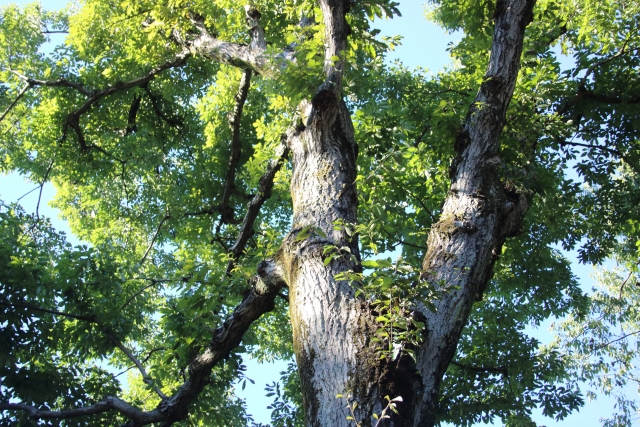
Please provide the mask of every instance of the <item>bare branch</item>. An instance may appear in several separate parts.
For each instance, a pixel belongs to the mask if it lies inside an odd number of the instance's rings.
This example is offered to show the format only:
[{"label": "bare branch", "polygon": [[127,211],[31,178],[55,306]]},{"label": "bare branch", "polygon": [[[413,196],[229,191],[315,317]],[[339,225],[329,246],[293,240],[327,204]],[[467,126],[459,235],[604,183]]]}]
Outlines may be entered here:
[{"label": "bare branch", "polygon": [[508,369],[505,367],[498,367],[482,366],[468,365],[452,360],[450,363],[455,366],[468,370],[479,372],[498,372],[504,375],[508,376]]},{"label": "bare branch", "polygon": [[142,364],[135,356],[135,355],[124,346],[121,341],[117,339],[113,334],[107,333],[107,336],[113,344],[117,347],[135,364],[142,376],[144,382],[152,388],[161,399],[167,399],[167,397],[159,388],[148,374],[144,368]]},{"label": "bare branch", "polygon": [[173,127],[180,127],[184,125],[182,121],[178,118],[172,117],[164,113],[159,103],[160,98],[152,93],[149,88],[148,83],[142,86],[145,91],[149,97],[151,101],[153,109],[157,116]]},{"label": "bare branch", "polygon": [[243,109],[248,93],[252,71],[246,68],[243,72],[238,91],[235,97],[235,104],[233,112],[229,119],[229,124],[231,128],[232,134],[230,154],[227,173],[222,198],[220,205],[221,219],[221,223],[235,223],[233,210],[229,205],[230,196],[235,186],[235,178],[237,166],[241,155],[240,125]]},{"label": "bare branch", "polygon": [[77,83],[71,82],[65,79],[60,79],[52,81],[42,80],[30,78],[14,70],[9,69],[9,71],[27,83],[31,87],[39,86],[50,87],[65,87],[72,88],[90,97],[94,92]]},{"label": "bare branch", "polygon": [[217,329],[206,350],[195,358],[189,367],[189,376],[181,388],[172,397],[160,403],[157,410],[170,415],[166,418],[172,422],[186,418],[189,406],[208,382],[212,367],[226,357],[241,341],[244,334],[251,324],[263,314],[273,309],[275,299],[281,288],[286,285],[283,278],[282,272],[276,261],[268,259],[260,263],[257,268],[258,276],[254,281],[252,289],[227,319],[222,326]]},{"label": "bare branch", "polygon": [[54,163],[54,159],[52,159],[39,186],[39,190],[38,201],[37,200],[35,215],[36,219],[27,232],[29,232],[35,228],[38,224],[40,220],[39,209],[42,197],[42,193],[43,191],[44,185],[48,179],[50,173],[52,169]]},{"label": "bare branch", "polygon": [[243,251],[249,238],[253,235],[253,225],[262,206],[271,195],[274,183],[274,179],[276,174],[280,169],[282,165],[289,155],[289,149],[286,145],[287,135],[282,134],[281,143],[276,152],[277,158],[270,161],[266,171],[261,177],[259,181],[257,194],[253,198],[248,204],[248,209],[243,221],[240,232],[234,244],[229,251],[233,258],[228,264],[227,269],[227,274],[229,274],[235,265],[235,260],[237,260]]},{"label": "bare branch", "polygon": [[56,310],[42,308],[37,306],[30,305],[30,304],[11,303],[1,302],[0,300],[0,305],[12,308],[22,308],[56,315],[79,320],[86,321],[92,323],[99,323],[97,317],[94,315],[87,316],[85,315],[77,315]]},{"label": "bare branch", "polygon": [[11,110],[17,103],[21,98],[27,91],[29,89],[33,86],[27,83],[21,90],[14,100],[7,108],[0,117],[0,123],[4,119]]},{"label": "bare branch", "polygon": [[251,70],[265,77],[275,77],[278,73],[278,68],[285,64],[294,60],[294,50],[284,50],[279,54],[274,56],[267,53],[263,30],[259,25],[260,14],[255,9],[249,9],[247,13],[248,22],[251,27],[252,43],[248,46],[219,40],[209,32],[202,21],[192,16],[192,22],[200,34],[197,38],[190,43],[190,47],[198,54],[206,58],[232,66]]},{"label": "bare branch", "polygon": [[[630,271],[627,277],[622,283],[620,287],[619,298],[617,299],[622,299],[623,293],[624,288],[626,284],[633,275],[633,271]],[[635,263],[636,266],[640,265],[640,260],[637,260],[639,261]]]},{"label": "bare branch", "polygon": [[[169,349],[165,347],[161,347],[159,348],[155,348],[151,350],[147,353],[147,355],[141,362],[141,363],[145,363],[151,358],[152,354],[159,351],[164,351]],[[116,378],[132,369],[136,367],[137,366],[133,365],[123,371],[113,376]]]},{"label": "bare branch", "polygon": [[258,275],[253,281],[252,289],[221,326],[214,331],[213,337],[204,352],[197,356],[189,366],[189,377],[174,395],[165,399],[152,411],[144,412],[115,397],[107,397],[102,401],[87,407],[63,411],[44,411],[28,405],[11,403],[0,403],[0,410],[20,410],[28,412],[33,419],[62,419],[103,413],[113,409],[132,420],[126,425],[141,426],[161,421],[167,426],[184,419],[188,416],[189,407],[209,381],[211,371],[215,365],[226,357],[240,343],[243,336],[252,323],[265,313],[273,309],[275,299],[282,288],[286,286],[281,269],[274,260],[268,259],[259,264],[257,269]]},{"label": "bare branch", "polygon": [[129,298],[120,308],[120,310],[122,310],[128,306],[135,298],[141,294],[146,290],[158,284],[159,283],[163,283],[171,281],[168,279],[162,279],[142,278],[138,278],[138,280],[148,280],[152,282],[149,285],[145,286]]},{"label": "bare branch", "polygon": [[155,242],[158,236],[163,225],[167,220],[171,218],[171,216],[166,214],[160,222],[150,242],[148,247],[139,264],[143,265],[148,255],[152,249]]},{"label": "bare branch", "polygon": [[75,409],[58,411],[42,410],[36,408],[36,407],[20,403],[16,403],[0,402],[0,410],[18,410],[28,412],[32,419],[66,419],[103,413],[111,410],[115,410],[125,416],[134,421],[135,425],[146,425],[163,419],[163,415],[158,411],[143,412],[116,397],[108,396],[103,400],[92,405],[85,407]]},{"label": "bare branch", "polygon": [[618,157],[622,160],[638,173],[640,174],[640,167],[632,162],[629,157],[617,149],[612,148],[604,146],[588,144],[570,141],[561,141],[559,145],[566,146],[570,146],[581,147],[603,151]]},{"label": "bare branch", "polygon": [[596,351],[604,348],[610,345],[635,335],[640,334],[640,330],[638,330],[633,332],[625,334],[616,339],[607,342],[594,347],[591,351]]},{"label": "bare branch", "polygon": [[93,92],[89,98],[85,102],[82,106],[71,114],[69,119],[80,116],[86,112],[98,101],[103,98],[111,95],[120,91],[125,90],[144,85],[154,79],[157,75],[166,70],[182,66],[186,64],[188,58],[191,57],[191,52],[184,50],[171,59],[155,67],[142,76],[123,82],[118,82],[113,85],[101,90]]},{"label": "bare branch", "polygon": [[16,200],[19,201],[33,192],[39,189],[40,187],[41,186],[37,186],[25,193]]}]

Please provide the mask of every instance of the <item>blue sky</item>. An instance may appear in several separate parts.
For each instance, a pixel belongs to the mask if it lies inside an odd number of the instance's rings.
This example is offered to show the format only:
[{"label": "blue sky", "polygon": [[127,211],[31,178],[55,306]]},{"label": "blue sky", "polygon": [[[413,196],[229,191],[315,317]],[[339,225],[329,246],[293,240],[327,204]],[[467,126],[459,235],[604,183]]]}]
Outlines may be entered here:
[{"label": "blue sky", "polygon": [[[420,0],[411,0],[403,2],[399,7],[403,17],[375,22],[376,26],[382,30],[382,34],[387,36],[400,35],[404,37],[403,41],[389,57],[390,61],[399,59],[410,68],[421,66],[435,73],[451,63],[446,48],[448,44],[455,41],[460,37],[455,34],[447,34],[441,29],[424,19],[424,2]],[[247,382],[244,392],[238,386],[238,394],[247,400],[249,411],[257,422],[268,423],[270,419],[270,410],[265,409],[272,399],[264,397],[266,384],[279,379],[279,372],[286,368],[286,362],[260,365],[249,359],[247,376],[255,381],[255,385]],[[587,403],[581,411],[571,415],[560,423],[537,414],[535,420],[542,426],[567,426],[580,425],[585,427],[601,425],[597,419],[612,413],[614,401],[601,397],[596,401]],[[13,175],[0,175],[0,198],[7,202],[15,201],[29,191],[37,187],[37,184],[25,182],[21,176]],[[55,189],[50,185],[45,185],[39,213],[51,217],[58,229],[70,233],[67,223],[58,219],[58,213],[46,204],[54,197]],[[585,290],[590,289],[593,282],[588,275],[594,270],[589,266],[579,265],[573,254],[566,254],[572,262],[573,272],[580,280]],[[543,343],[551,340],[551,335],[548,331],[550,321],[530,332]],[[38,198],[37,190],[19,200],[28,211],[34,211]],[[43,4],[48,10],[63,7],[66,1],[62,0],[43,0]],[[25,4],[30,2],[0,0],[0,5],[11,3]],[[78,241],[72,238],[71,242]]]}]

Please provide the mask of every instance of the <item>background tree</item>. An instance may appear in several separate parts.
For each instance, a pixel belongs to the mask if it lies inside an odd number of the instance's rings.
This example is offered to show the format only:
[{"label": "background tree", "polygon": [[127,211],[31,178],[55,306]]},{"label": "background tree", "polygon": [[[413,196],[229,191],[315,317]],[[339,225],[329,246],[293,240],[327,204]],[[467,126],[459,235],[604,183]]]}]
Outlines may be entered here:
[{"label": "background tree", "polygon": [[[246,413],[230,388],[243,375],[242,354],[263,358],[296,358],[298,369],[285,373],[283,391],[275,385],[274,425],[302,424],[302,407],[306,425],[375,425],[382,414],[389,416],[380,423],[398,426],[431,425],[443,420],[463,425],[498,417],[510,425],[534,425],[528,414],[534,406],[559,419],[583,403],[567,359],[558,351],[543,349],[522,331],[526,325],[571,312],[586,313],[589,304],[555,245],[578,249],[584,262],[599,262],[616,250],[637,258],[638,220],[638,4],[622,1],[606,3],[513,0],[494,3],[456,1],[432,3],[431,19],[465,35],[451,51],[459,66],[435,77],[384,64],[384,55],[398,40],[378,37],[371,20],[398,13],[394,2],[254,2],[247,6],[230,1],[117,2],[94,0],[63,12],[46,12],[39,6],[5,8],[2,17],[2,169],[24,172],[35,182],[53,181],[58,189],[56,203],[78,236],[92,246],[72,248],[37,215],[29,216],[13,205],[2,209],[2,395],[3,423],[85,423],[246,425]],[[69,32],[64,43],[47,56],[39,50],[52,31]],[[124,391],[101,360],[135,373]],[[576,68],[561,73],[553,45],[575,55]],[[583,187],[565,177],[565,168],[574,166],[589,186]],[[395,263],[379,255],[397,248],[403,253]]]}]

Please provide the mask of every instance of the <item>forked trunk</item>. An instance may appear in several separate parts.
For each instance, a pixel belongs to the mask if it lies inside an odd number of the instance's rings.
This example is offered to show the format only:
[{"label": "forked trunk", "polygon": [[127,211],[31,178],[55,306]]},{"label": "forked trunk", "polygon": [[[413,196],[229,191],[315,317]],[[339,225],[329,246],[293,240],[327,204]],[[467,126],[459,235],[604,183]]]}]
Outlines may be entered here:
[{"label": "forked trunk", "polygon": [[[337,273],[359,269],[358,241],[333,224],[338,221],[348,224],[357,222],[356,165],[357,148],[350,116],[340,94],[343,62],[329,59],[340,55],[346,47],[345,1],[322,1],[326,32],[326,81],[304,110],[305,125],[287,135],[294,169],[291,185],[294,213],[293,228],[282,247],[278,259],[290,290],[290,307],[295,349],[301,380],[307,426],[333,427],[377,424],[372,414],[380,414],[387,402],[385,396],[403,398],[397,405],[398,413],[381,422],[381,426],[431,426],[435,424],[440,382],[454,354],[457,343],[474,301],[487,284],[498,252],[506,237],[516,232],[527,209],[527,201],[523,196],[508,199],[497,174],[501,163],[498,141],[517,76],[525,29],[532,16],[534,0],[513,0],[497,4],[495,16],[495,30],[489,69],[456,144],[457,158],[452,166],[450,194],[444,204],[440,221],[433,227],[428,240],[429,249],[423,264],[422,279],[436,287],[453,286],[437,303],[437,313],[428,312],[419,301],[413,301],[426,320],[425,340],[416,353],[417,362],[403,353],[394,360],[382,359],[373,351],[370,340],[376,330],[375,317],[364,300],[355,297],[354,290],[347,281],[336,281]],[[326,246],[334,246],[341,254],[325,264]]]}]

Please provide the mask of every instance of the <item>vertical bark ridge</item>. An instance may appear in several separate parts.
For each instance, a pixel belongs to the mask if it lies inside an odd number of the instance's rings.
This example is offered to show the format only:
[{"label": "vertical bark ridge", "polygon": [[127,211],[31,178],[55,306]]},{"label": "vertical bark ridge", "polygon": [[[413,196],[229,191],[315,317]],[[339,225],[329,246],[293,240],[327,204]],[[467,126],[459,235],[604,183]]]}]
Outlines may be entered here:
[{"label": "vertical bark ridge", "polygon": [[[307,426],[348,427],[354,423],[345,419],[348,414],[344,399],[337,399],[336,394],[347,394],[350,376],[356,371],[356,355],[370,344],[359,326],[367,309],[355,298],[354,291],[348,282],[335,280],[335,275],[341,272],[358,269],[359,259],[357,239],[351,237],[342,229],[334,229],[334,222],[355,223],[357,219],[356,168],[357,151],[350,114],[341,96],[343,61],[343,53],[346,48],[348,28],[345,17],[347,3],[342,0],[319,0],[325,23],[325,81],[310,101],[301,105],[307,118],[304,129],[288,138],[293,166],[291,190],[294,211],[292,230],[282,246],[282,257],[290,290],[290,312],[292,323],[294,347],[300,372]],[[343,255],[324,266],[323,249],[328,244],[339,249]],[[321,232],[302,240],[296,237],[305,226]]]},{"label": "vertical bark ridge", "polygon": [[501,162],[498,140],[504,125],[507,106],[513,94],[519,68],[525,29],[531,19],[535,0],[511,0],[497,3],[491,55],[487,72],[474,103],[470,106],[463,130],[456,141],[457,156],[452,165],[450,191],[443,206],[441,218],[432,228],[428,240],[428,250],[423,263],[423,279],[439,289],[450,287],[440,300],[436,301],[437,312],[422,310],[426,318],[427,336],[417,355],[417,363],[423,377],[424,394],[414,402],[413,425],[431,426],[435,423],[440,381],[455,352],[457,343],[476,296],[489,280],[495,260],[506,237],[517,229],[513,225],[521,222],[527,207],[526,198],[520,197],[517,208],[508,213],[504,209],[506,198],[498,173]]},{"label": "vertical bark ridge", "polygon": [[[291,190],[294,212],[292,233],[282,246],[290,291],[290,308],[294,339],[294,347],[300,371],[308,426],[347,426],[344,401],[337,399],[336,394],[345,393],[350,372],[354,369],[358,348],[365,344],[354,339],[353,333],[360,315],[360,306],[351,287],[347,282],[333,279],[337,273],[355,269],[359,258],[357,242],[340,229],[334,231],[334,221],[341,220],[348,224],[356,221],[357,197],[355,187],[355,144],[349,113],[342,101],[332,104],[314,107],[305,129],[289,141],[294,169],[291,181]],[[324,266],[323,251],[325,245],[332,245],[343,250],[344,256]],[[301,229],[308,226],[322,230],[326,238],[313,234],[307,239],[297,240],[296,236]]]}]

